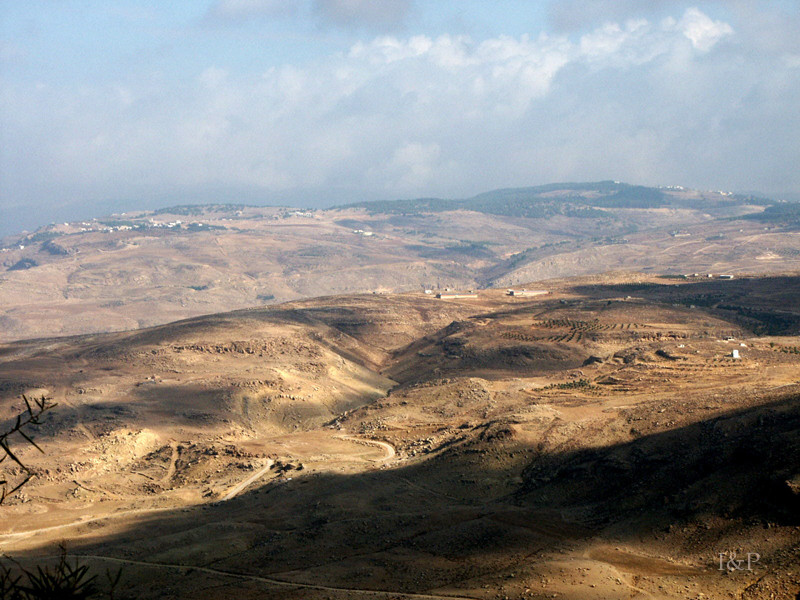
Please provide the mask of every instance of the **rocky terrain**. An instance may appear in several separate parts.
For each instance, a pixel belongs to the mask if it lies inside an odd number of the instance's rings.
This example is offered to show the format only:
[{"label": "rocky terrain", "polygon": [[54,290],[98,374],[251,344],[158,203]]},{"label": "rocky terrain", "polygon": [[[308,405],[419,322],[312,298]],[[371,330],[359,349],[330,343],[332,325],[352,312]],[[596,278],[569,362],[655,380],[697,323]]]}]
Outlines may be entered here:
[{"label": "rocky terrain", "polygon": [[189,317],[304,298],[353,293],[417,291],[450,287],[467,289],[514,285],[529,281],[622,270],[667,274],[706,273],[776,273],[800,269],[800,221],[789,204],[719,192],[701,192],[676,188],[648,188],[612,182],[565,184],[493,192],[458,202],[432,199],[360,204],[326,210],[250,207],[242,205],[183,206],[151,212],[131,213],[82,222],[54,224],[0,241],[0,341],[138,329]]},{"label": "rocky terrain", "polygon": [[119,598],[285,598],[571,599],[686,598],[762,600],[800,596],[800,275],[674,278],[629,272],[525,284],[550,292],[533,298],[509,296],[505,289],[481,289],[476,298],[436,299],[423,293],[350,295],[297,301],[191,319],[134,331],[0,344],[0,409],[5,420],[22,408],[21,395],[47,395],[58,403],[34,435],[43,453],[23,444],[14,447],[38,476],[2,507],[1,551],[26,564],[47,561],[59,540],[93,569],[124,568]]}]

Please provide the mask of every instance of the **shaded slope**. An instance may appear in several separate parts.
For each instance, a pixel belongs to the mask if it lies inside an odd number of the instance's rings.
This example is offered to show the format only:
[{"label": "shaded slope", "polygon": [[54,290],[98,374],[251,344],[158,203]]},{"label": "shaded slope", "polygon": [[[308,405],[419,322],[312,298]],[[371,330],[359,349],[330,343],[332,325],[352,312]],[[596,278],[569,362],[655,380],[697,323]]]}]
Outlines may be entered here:
[{"label": "shaded slope", "polygon": [[[769,314],[795,315],[799,277],[673,282],[653,277],[625,276],[554,282],[548,297],[513,298],[496,289],[461,303],[416,296],[358,296],[330,298],[190,320],[140,332],[0,346],[0,375],[8,386],[58,382],[58,371],[71,373],[60,392],[68,403],[41,441],[54,465],[30,489],[29,501],[9,505],[15,527],[70,517],[69,537],[73,552],[122,561],[134,597],[255,598],[449,597],[583,598],[790,598],[798,593],[798,478],[800,474],[800,364],[792,349],[800,347],[792,322],[768,336],[756,325]],[[0,538],[2,549],[22,558],[46,554],[53,538],[46,533]],[[727,574],[717,569],[720,551],[758,552],[764,559],[755,571]],[[82,524],[75,518],[122,505],[112,492],[163,512],[108,515]],[[69,499],[70,481],[110,494],[103,500],[84,489]],[[251,486],[239,496],[215,504],[243,483]],[[692,307],[695,298],[705,295],[715,301]]]}]

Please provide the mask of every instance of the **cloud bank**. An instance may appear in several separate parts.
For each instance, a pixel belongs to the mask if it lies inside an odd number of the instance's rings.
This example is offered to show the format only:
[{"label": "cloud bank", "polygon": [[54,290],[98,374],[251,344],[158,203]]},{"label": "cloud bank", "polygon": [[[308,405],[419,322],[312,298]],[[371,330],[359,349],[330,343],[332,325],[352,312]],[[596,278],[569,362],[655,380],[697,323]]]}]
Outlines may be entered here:
[{"label": "cloud bank", "polygon": [[215,23],[238,22],[256,19],[269,19],[301,16],[309,12],[321,25],[348,29],[357,29],[389,31],[402,27],[412,13],[413,5],[412,0],[224,0],[215,0],[206,12],[206,23]]},{"label": "cloud bank", "polygon": [[[269,201],[302,199],[309,204],[362,199],[436,195],[458,197],[493,188],[567,180],[617,179],[646,184],[670,183],[775,193],[800,189],[800,116],[800,56],[788,42],[765,51],[752,31],[742,36],[738,27],[693,8],[668,18],[609,21],[580,35],[501,36],[480,40],[454,35],[378,36],[307,64],[286,64],[243,75],[213,64],[178,81],[140,80],[93,86],[7,84],[2,91],[2,176],[7,206],[58,196],[129,198],[157,191],[208,200],[209,190],[249,190]],[[364,18],[365,1],[317,2],[330,19]],[[266,0],[227,0],[216,5],[229,11],[270,10],[279,5]],[[376,19],[402,20],[406,2],[384,4],[399,12],[369,16]]]}]

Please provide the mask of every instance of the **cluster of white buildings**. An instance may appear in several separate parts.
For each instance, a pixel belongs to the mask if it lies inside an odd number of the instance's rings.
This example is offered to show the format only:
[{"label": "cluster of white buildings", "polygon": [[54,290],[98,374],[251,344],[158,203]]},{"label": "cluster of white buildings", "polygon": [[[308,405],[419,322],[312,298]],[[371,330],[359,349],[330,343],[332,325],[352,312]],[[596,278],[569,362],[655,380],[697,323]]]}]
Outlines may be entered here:
[{"label": "cluster of white buildings", "polygon": [[[178,227],[182,225],[182,221],[178,220],[165,223],[161,222],[157,222],[152,219],[149,219],[148,226],[154,228],[173,228]],[[120,230],[124,227],[130,229],[132,228],[128,226],[119,226]],[[200,223],[191,223],[194,225],[203,225]]]}]

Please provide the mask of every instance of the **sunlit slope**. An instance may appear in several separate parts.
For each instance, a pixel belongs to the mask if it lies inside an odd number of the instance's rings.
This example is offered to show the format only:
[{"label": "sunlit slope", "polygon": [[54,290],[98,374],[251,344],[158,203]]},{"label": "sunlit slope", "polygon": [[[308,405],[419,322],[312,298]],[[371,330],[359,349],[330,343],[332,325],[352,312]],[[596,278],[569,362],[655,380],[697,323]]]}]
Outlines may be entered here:
[{"label": "sunlit slope", "polygon": [[661,273],[774,273],[800,269],[799,227],[790,206],[758,198],[674,188],[651,188],[607,181],[500,190],[463,200],[422,199],[358,204],[321,211],[232,205],[179,206],[152,212],[137,212],[80,222],[54,224],[0,241],[0,340],[118,331],[153,326],[189,317],[325,295],[396,292],[440,288],[466,289],[516,285],[530,281],[621,270]]},{"label": "sunlit slope", "polygon": [[[60,403],[36,438],[45,452],[21,451],[38,476],[2,509],[10,516],[0,534],[0,549],[24,561],[52,553],[51,545],[61,538],[96,569],[123,565],[130,593],[142,598],[176,597],[343,598],[361,597],[494,598],[743,598],[757,600],[795,596],[800,590],[796,567],[800,497],[800,280],[797,276],[677,280],[638,274],[614,274],[548,282],[548,294],[530,298],[510,296],[502,289],[480,291],[477,298],[434,299],[424,294],[327,297],[194,319],[129,333],[22,342],[0,346],[0,393],[8,416],[22,393],[47,393]],[[763,557],[754,572],[719,572],[719,554],[743,549]]]}]

